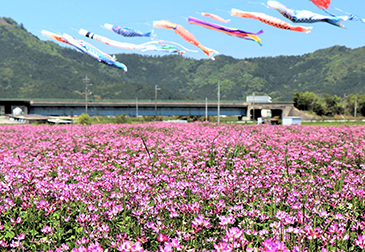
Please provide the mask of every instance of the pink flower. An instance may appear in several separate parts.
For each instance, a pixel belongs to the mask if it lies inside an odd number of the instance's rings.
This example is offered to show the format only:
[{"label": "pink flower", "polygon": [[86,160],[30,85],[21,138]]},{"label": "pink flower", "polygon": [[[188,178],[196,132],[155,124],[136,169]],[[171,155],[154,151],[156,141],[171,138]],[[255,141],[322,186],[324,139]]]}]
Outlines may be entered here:
[{"label": "pink flower", "polygon": [[171,241],[171,245],[176,248],[180,248],[181,246],[178,238],[173,238]]},{"label": "pink flower", "polygon": [[23,248],[23,246],[21,242],[19,241],[21,240],[15,241],[13,240],[10,246],[10,247],[15,248],[19,248],[17,249]]},{"label": "pink flower", "polygon": [[103,250],[103,249],[99,243],[97,242],[89,244],[88,249],[89,252],[107,252],[108,250],[109,249]]},{"label": "pink flower", "polygon": [[8,247],[9,246],[7,242],[3,240],[0,240],[0,246],[4,247]]},{"label": "pink flower", "polygon": [[120,251],[127,252],[125,251],[132,252],[140,252],[144,251],[144,250],[141,245],[142,245],[141,242],[136,242],[134,245],[133,243],[129,241],[126,241],[118,247],[118,251]]},{"label": "pink flower", "polygon": [[234,227],[230,228],[230,229],[226,231],[226,236],[229,241],[237,240],[242,238],[243,237],[243,233],[240,229],[236,227]]},{"label": "pink flower", "polygon": [[163,245],[165,246],[163,247],[160,246],[160,251],[163,252],[173,252],[174,250],[172,244],[171,244],[167,242]]},{"label": "pink flower", "polygon": [[41,229],[42,234],[43,233],[47,233],[45,234],[53,233],[54,229],[53,227],[45,226]]},{"label": "pink flower", "polygon": [[200,214],[201,215],[199,215],[196,217],[195,217],[193,222],[191,223],[195,226],[198,226],[203,225],[204,217],[204,216]]},{"label": "pink flower", "polygon": [[39,209],[44,209],[49,207],[50,205],[49,203],[43,200],[39,201],[36,205],[36,208]]},{"label": "pink flower", "polygon": [[363,249],[365,248],[365,234],[361,235],[359,235],[355,241],[355,245],[359,246],[362,250]]},{"label": "pink flower", "polygon": [[80,238],[76,241],[76,245],[86,244],[89,243],[89,239],[87,239],[83,236],[84,237]]},{"label": "pink flower", "polygon": [[219,225],[222,226],[227,226],[229,224],[233,224],[234,220],[234,217],[231,215],[227,216],[228,217],[224,216],[218,216],[218,217],[220,221]]},{"label": "pink flower", "polygon": [[169,238],[168,237],[167,235],[159,233],[157,239],[157,241],[162,242],[167,242]]},{"label": "pink flower", "polygon": [[262,244],[266,250],[264,251],[267,252],[290,252],[290,250],[288,250],[284,244],[279,241],[274,241],[270,239],[269,240],[265,240]]},{"label": "pink flower", "polygon": [[88,252],[88,249],[83,246],[78,247],[80,248],[75,248],[71,251],[76,252]]},{"label": "pink flower", "polygon": [[21,240],[25,239],[25,234],[23,233],[19,235],[16,237],[16,239]]},{"label": "pink flower", "polygon": [[69,246],[66,244],[64,243],[60,246],[62,247],[56,248],[55,252],[65,252],[69,250]]},{"label": "pink flower", "polygon": [[22,217],[17,217],[16,221],[14,218],[9,219],[11,220],[10,221],[12,225],[19,224],[23,222],[21,218]]},{"label": "pink flower", "polygon": [[98,228],[98,231],[105,232],[109,232],[110,230],[108,225],[104,224],[102,226]]},{"label": "pink flower", "polygon": [[195,231],[195,233],[200,230],[201,230],[202,227],[209,228],[211,227],[210,221],[209,217],[208,219],[205,219],[203,215],[201,214],[196,217],[195,217],[193,222],[192,223],[192,227]]},{"label": "pink flower", "polygon": [[118,247],[118,251],[131,251],[131,250],[133,246],[132,242],[128,241],[126,241]]},{"label": "pink flower", "polygon": [[132,246],[132,251],[135,252],[140,252],[144,251],[143,246],[142,248],[142,243],[138,241]]},{"label": "pink flower", "polygon": [[77,221],[77,222],[81,223],[85,222],[89,222],[91,221],[91,217],[88,215],[86,215],[83,213],[81,214],[76,217]]},{"label": "pink flower", "polygon": [[228,243],[220,242],[218,244],[214,244],[214,247],[217,252],[225,252],[232,251],[232,245]]}]

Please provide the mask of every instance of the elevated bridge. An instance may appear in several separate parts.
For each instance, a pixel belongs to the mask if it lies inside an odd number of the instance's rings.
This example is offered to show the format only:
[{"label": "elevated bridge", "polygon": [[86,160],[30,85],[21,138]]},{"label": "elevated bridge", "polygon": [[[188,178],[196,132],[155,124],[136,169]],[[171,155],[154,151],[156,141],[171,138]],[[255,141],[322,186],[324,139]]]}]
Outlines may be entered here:
[{"label": "elevated bridge", "polygon": [[[14,107],[19,107],[27,114],[34,114],[50,116],[66,116],[70,115],[72,109],[74,115],[79,115],[85,112],[85,101],[76,100],[16,100],[4,99],[0,101],[0,113],[5,114],[11,114]],[[88,101],[88,113],[90,116],[105,115],[117,115],[126,114],[132,117],[145,115],[150,116],[155,115],[155,101],[142,101],[130,100],[128,101]],[[236,101],[231,102],[227,101],[221,101],[220,106],[220,115],[235,116],[249,120],[255,115],[255,118],[261,117],[261,109],[272,109],[272,115],[281,117],[284,116],[290,116],[291,111],[295,109],[292,102],[256,103],[251,103]],[[205,116],[206,105],[205,101],[157,101],[157,115],[166,116]],[[217,116],[217,102],[208,101],[207,106],[207,111],[209,116]]]}]

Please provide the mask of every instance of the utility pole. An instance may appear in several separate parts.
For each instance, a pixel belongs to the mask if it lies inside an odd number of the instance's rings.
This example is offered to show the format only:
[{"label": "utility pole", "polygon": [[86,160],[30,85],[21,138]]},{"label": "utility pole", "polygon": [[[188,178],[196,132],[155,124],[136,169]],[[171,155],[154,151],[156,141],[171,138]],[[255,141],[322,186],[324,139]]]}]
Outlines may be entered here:
[{"label": "utility pole", "polygon": [[71,109],[71,115],[70,113],[71,121],[71,137],[72,135],[73,121],[73,109]]},{"label": "utility pole", "polygon": [[253,120],[255,123],[255,94],[253,91]]},{"label": "utility pole", "polygon": [[206,101],[208,101],[206,96],[205,101],[205,121],[208,121],[208,102]]},{"label": "utility pole", "polygon": [[136,96],[136,118],[138,118],[138,99]]},{"label": "utility pole", "polygon": [[220,81],[218,81],[218,105],[217,118],[218,126],[220,123]]},{"label": "utility pole", "polygon": [[157,87],[159,86],[157,85],[155,85],[155,122],[157,118],[157,91],[162,89]]},{"label": "utility pole", "polygon": [[89,83],[90,79],[86,76],[84,80],[83,78],[83,82],[85,83],[85,114],[88,114],[88,97],[89,91],[88,86],[90,86],[93,84]]},{"label": "utility pole", "polygon": [[343,106],[344,114],[346,117],[346,101],[347,97],[345,92],[343,99]]},{"label": "utility pole", "polygon": [[355,101],[354,112],[354,117],[358,116],[357,115],[357,97],[355,97]]}]

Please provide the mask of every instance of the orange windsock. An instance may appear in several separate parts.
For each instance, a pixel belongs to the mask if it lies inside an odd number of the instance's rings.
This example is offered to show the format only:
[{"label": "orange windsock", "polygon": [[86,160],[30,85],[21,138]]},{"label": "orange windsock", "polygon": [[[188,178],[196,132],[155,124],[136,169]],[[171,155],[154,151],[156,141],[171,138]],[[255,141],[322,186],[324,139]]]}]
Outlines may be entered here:
[{"label": "orange windsock", "polygon": [[226,20],[223,18],[217,15],[209,13],[206,13],[202,12],[201,15],[207,17],[209,17],[217,21],[224,23],[227,23],[231,20]]},{"label": "orange windsock", "polygon": [[282,29],[295,31],[308,33],[311,32],[311,31],[313,27],[295,26],[282,20],[275,17],[270,16],[263,13],[251,12],[247,12],[236,9],[232,9],[231,11],[231,15],[234,16],[245,18],[250,18],[258,20],[266,24]]},{"label": "orange windsock", "polygon": [[318,8],[323,9],[323,8],[328,9],[329,6],[331,2],[331,0],[309,0],[312,1]]},{"label": "orange windsock", "polygon": [[43,36],[45,36],[49,38],[57,40],[57,41],[69,44],[63,37],[64,36],[54,33],[44,30],[41,31],[41,32]]},{"label": "orange windsock", "polygon": [[187,30],[182,26],[165,20],[160,20],[162,21],[154,21],[153,23],[153,27],[158,28],[172,29],[176,32],[175,33],[182,37],[184,40],[198,47],[208,56],[213,60],[214,60],[213,54],[218,52],[212,49],[208,48],[204,46],[196,39],[194,35]]}]

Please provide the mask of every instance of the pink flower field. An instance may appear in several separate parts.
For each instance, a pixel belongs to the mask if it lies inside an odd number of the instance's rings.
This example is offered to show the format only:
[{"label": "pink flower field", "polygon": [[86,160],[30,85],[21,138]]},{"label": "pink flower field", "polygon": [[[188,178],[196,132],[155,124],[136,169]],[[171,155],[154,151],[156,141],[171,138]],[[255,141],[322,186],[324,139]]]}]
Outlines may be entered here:
[{"label": "pink flower field", "polygon": [[365,251],[365,126],[317,127],[293,126],[240,126],[197,123],[192,124],[151,123],[140,125],[46,126],[0,126],[0,251],[172,251],[360,251]]}]

